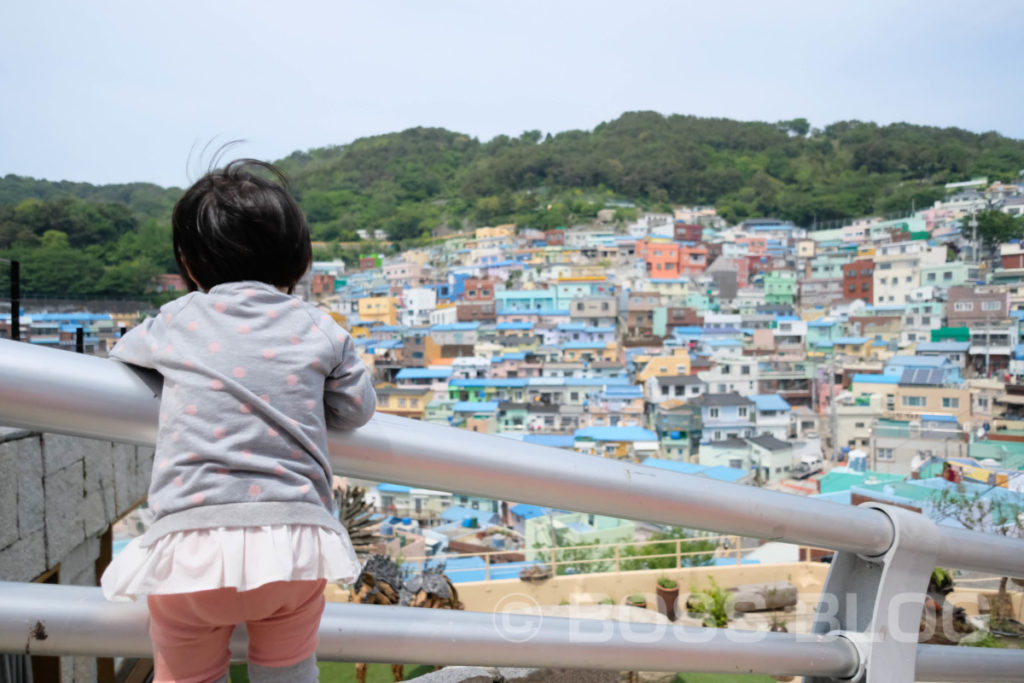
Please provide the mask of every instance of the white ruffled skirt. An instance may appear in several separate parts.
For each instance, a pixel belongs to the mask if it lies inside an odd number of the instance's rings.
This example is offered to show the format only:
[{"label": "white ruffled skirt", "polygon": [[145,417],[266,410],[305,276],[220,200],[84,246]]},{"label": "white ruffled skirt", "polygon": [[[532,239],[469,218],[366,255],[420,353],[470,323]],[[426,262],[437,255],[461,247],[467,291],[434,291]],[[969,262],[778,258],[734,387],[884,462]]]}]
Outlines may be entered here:
[{"label": "white ruffled skirt", "polygon": [[351,583],[358,576],[361,567],[348,537],[316,525],[276,525],[259,527],[225,527],[168,533],[144,548],[138,538],[129,543],[112,561],[101,578],[101,585],[106,599],[124,601],[150,594],[188,593],[221,588],[234,588],[240,592],[250,590],[271,582],[325,579],[329,582]]}]

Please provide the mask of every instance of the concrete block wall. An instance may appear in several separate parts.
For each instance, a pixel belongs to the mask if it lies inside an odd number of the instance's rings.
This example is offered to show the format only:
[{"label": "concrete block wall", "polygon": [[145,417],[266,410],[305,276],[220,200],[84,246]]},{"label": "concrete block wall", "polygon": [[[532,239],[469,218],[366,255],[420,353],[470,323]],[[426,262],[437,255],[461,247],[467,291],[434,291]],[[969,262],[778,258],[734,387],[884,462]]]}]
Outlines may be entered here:
[{"label": "concrete block wall", "polygon": [[[0,427],[0,580],[29,582],[59,566],[60,584],[95,586],[97,581],[95,564],[101,549],[100,539],[112,523],[135,507],[147,495],[153,458],[152,448],[53,434],[44,434]],[[65,657],[62,661],[62,683],[89,683],[96,678],[95,658]]]}]

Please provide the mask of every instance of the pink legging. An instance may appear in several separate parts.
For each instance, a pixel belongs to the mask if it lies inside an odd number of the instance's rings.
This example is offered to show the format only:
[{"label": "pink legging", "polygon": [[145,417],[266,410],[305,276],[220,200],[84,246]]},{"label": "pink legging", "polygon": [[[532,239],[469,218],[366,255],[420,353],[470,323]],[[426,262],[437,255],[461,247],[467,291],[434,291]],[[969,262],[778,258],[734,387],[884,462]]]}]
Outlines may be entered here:
[{"label": "pink legging", "polygon": [[150,634],[154,649],[155,673],[154,683],[205,683],[215,681],[226,673],[230,662],[229,641],[235,625],[246,623],[249,639],[249,662],[266,667],[288,667],[313,655],[318,644],[317,633],[325,603],[324,593],[325,580],[275,582],[244,592],[228,588],[190,593],[147,596],[150,618]]}]

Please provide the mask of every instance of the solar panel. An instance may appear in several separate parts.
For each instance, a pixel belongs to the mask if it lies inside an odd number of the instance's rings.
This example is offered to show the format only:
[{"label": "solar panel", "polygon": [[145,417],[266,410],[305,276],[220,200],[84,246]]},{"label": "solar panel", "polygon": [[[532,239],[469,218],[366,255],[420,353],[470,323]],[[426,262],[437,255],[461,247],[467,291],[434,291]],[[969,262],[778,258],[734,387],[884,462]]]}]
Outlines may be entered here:
[{"label": "solar panel", "polygon": [[908,368],[903,371],[899,384],[924,385],[940,385],[944,383],[945,375],[945,371],[940,369],[928,368]]}]

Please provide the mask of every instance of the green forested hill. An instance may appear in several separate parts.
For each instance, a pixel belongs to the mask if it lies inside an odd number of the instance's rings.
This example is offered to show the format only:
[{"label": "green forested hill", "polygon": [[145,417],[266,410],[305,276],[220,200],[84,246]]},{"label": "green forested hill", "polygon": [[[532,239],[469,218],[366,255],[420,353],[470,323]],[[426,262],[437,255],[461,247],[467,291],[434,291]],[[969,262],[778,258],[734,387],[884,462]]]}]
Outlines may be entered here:
[{"label": "green forested hill", "polygon": [[[590,218],[611,199],[628,200],[643,207],[664,208],[673,203],[714,203],[729,220],[765,215],[790,219],[800,224],[922,206],[943,195],[943,183],[983,174],[993,179],[1015,179],[1024,167],[1024,142],[995,134],[901,124],[884,126],[856,121],[839,122],[814,131],[804,119],[769,124],[634,111],[588,131],[568,131],[552,136],[530,130],[517,137],[499,136],[487,142],[444,129],[419,128],[357,140],[347,145],[297,152],[278,162],[289,176],[318,240],[354,240],[356,229],[384,228],[394,240],[420,238],[438,227],[509,222],[545,229]],[[170,209],[181,191],[142,183],[104,186],[35,180],[9,175],[0,179],[0,248],[27,261],[25,288],[30,292],[74,291],[85,294],[131,294],[147,281],[151,273],[172,269],[168,226]],[[68,262],[58,278],[50,265]]]}]

